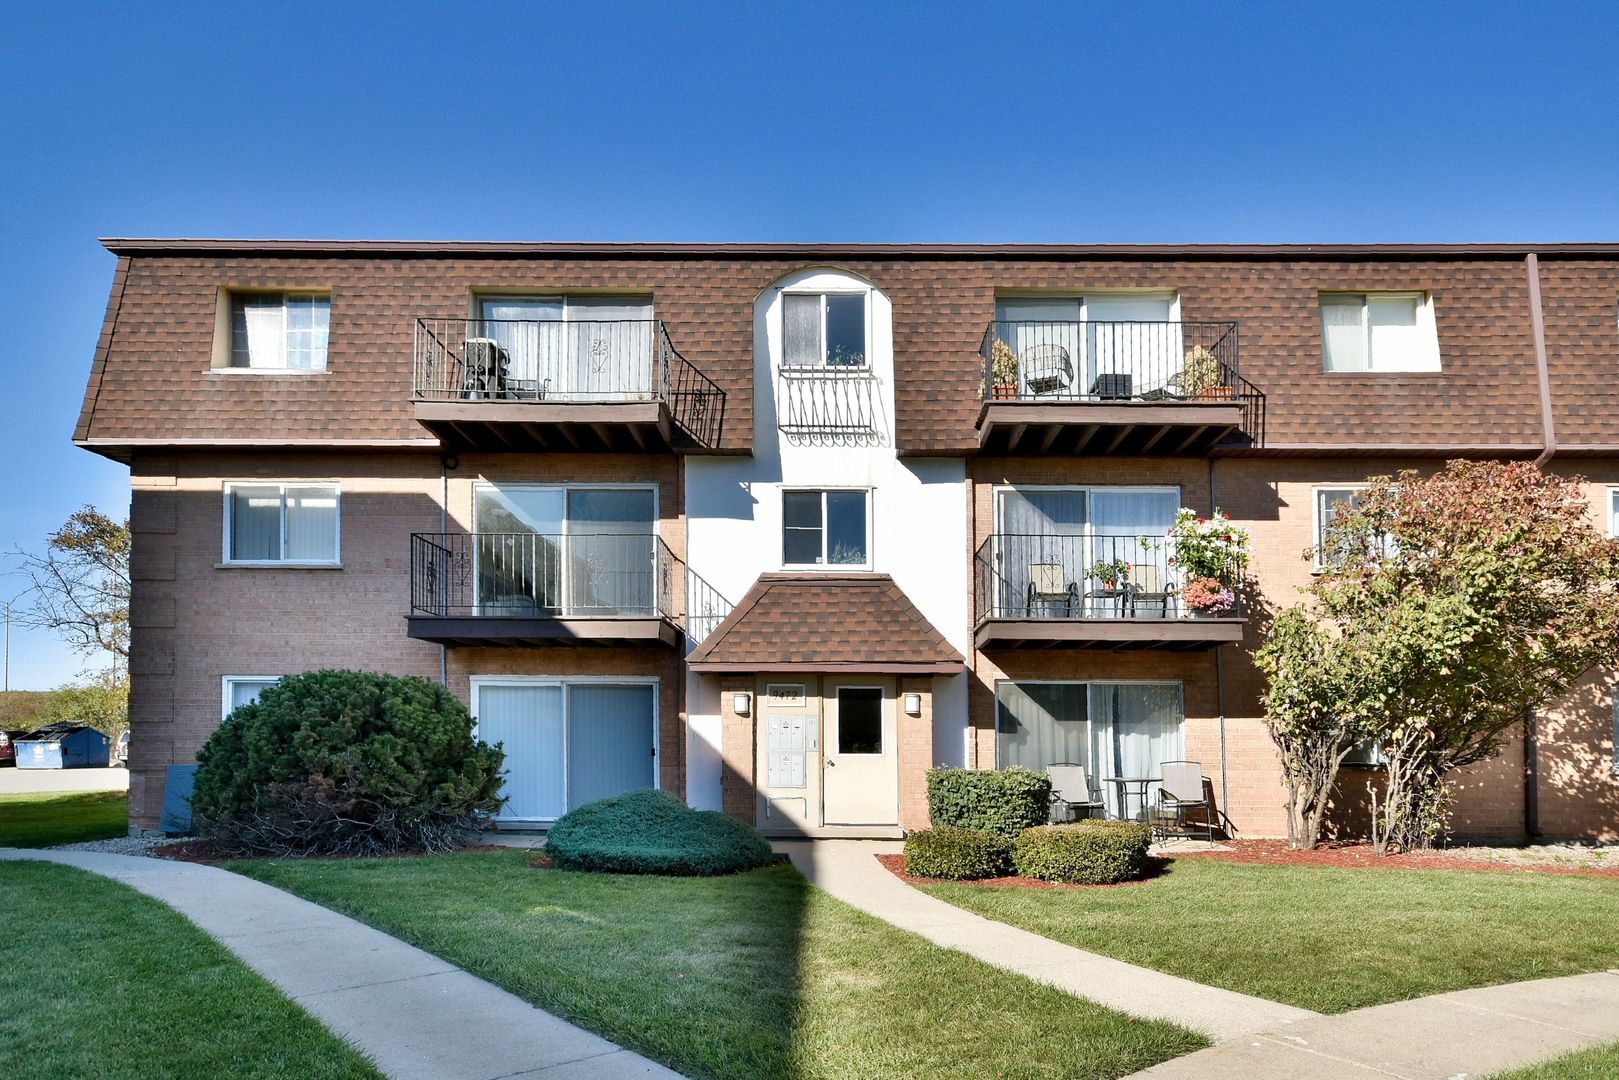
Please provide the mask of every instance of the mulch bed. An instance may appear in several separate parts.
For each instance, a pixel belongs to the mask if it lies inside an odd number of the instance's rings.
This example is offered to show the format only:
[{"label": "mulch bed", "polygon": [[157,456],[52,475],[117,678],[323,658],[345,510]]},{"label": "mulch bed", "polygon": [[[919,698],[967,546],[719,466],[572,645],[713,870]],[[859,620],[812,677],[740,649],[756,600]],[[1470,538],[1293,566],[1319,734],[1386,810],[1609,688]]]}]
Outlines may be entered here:
[{"label": "mulch bed", "polygon": [[1282,840],[1240,840],[1223,842],[1233,849],[1229,851],[1190,851],[1173,854],[1173,858],[1204,859],[1251,864],[1383,869],[1406,869],[1567,874],[1619,878],[1619,867],[1599,868],[1488,859],[1457,854],[1440,849],[1429,851],[1380,856],[1366,843],[1328,844],[1309,851],[1293,851]]},{"label": "mulch bed", "polygon": [[1160,875],[1166,869],[1169,860],[1150,855],[1145,876],[1142,880],[1103,885],[1087,885],[1050,882],[1018,876],[1013,876],[961,881],[915,877],[904,873],[904,856],[900,854],[879,854],[874,857],[887,869],[907,884],[918,885],[947,884],[968,886],[1005,887],[1064,890],[1073,889],[1099,889],[1126,888],[1140,885]]},{"label": "mulch bed", "polygon": [[1167,871],[1176,859],[1216,860],[1254,865],[1308,866],[1356,869],[1413,869],[1443,871],[1472,871],[1568,875],[1619,878],[1619,867],[1595,868],[1539,863],[1497,861],[1449,853],[1443,850],[1380,856],[1366,843],[1331,844],[1308,851],[1292,851],[1284,841],[1274,840],[1225,841],[1232,851],[1187,851],[1149,857],[1147,874],[1143,880],[1109,885],[1056,884],[1017,876],[961,881],[913,877],[905,873],[903,854],[886,854],[874,856],[887,869],[906,883],[914,885],[949,884],[972,886],[1054,889],[1118,888],[1139,885]]},{"label": "mulch bed", "polygon": [[[154,857],[213,866],[244,857],[235,855],[227,855],[217,852],[209,841],[198,839],[157,845],[150,849],[149,854]],[[340,854],[309,856],[306,861],[342,860],[356,858],[398,857],[403,858],[421,857],[431,854],[422,850],[396,852],[390,856],[363,856]],[[456,851],[488,852],[511,850],[498,845],[470,844]]]}]

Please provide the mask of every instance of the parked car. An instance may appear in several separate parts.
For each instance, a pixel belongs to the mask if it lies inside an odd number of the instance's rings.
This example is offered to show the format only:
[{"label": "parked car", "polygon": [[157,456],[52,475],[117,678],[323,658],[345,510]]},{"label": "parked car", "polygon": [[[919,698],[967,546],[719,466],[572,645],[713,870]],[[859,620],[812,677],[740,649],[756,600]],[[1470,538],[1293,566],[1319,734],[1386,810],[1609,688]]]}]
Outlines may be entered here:
[{"label": "parked car", "polygon": [[130,738],[130,731],[126,729],[120,732],[113,745],[111,765],[115,767],[121,766],[127,768]]},{"label": "parked car", "polygon": [[0,765],[15,764],[16,760],[16,741],[27,733],[22,730],[0,730]]}]

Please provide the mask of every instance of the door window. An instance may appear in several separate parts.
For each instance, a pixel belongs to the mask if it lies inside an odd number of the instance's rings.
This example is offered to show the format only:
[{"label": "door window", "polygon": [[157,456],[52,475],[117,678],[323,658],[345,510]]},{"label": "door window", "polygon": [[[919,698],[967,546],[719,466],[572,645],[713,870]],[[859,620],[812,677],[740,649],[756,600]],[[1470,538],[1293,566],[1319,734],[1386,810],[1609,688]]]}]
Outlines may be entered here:
[{"label": "door window", "polygon": [[838,754],[843,755],[879,755],[883,753],[883,691],[878,688],[839,688],[838,693]]}]

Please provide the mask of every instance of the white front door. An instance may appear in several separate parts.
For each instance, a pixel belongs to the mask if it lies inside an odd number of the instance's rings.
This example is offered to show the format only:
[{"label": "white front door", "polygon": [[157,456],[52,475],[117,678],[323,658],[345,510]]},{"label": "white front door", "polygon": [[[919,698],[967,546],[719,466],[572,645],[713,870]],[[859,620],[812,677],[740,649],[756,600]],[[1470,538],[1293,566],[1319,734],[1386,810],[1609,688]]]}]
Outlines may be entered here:
[{"label": "white front door", "polygon": [[898,757],[895,691],[892,679],[854,677],[846,680],[825,679],[823,694],[824,738],[823,761],[823,820],[825,825],[898,825]]}]

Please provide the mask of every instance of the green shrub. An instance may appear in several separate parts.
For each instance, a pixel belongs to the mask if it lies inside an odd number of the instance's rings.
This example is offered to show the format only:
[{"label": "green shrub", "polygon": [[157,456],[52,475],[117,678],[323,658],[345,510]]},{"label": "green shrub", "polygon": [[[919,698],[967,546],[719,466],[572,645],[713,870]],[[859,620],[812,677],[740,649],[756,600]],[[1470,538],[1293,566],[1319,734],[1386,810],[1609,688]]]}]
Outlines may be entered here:
[{"label": "green shrub", "polygon": [[1047,773],[1014,767],[1004,771],[937,768],[928,772],[928,801],[932,823],[993,832],[1006,837],[1015,837],[1025,829],[1048,822],[1050,814],[1051,782]]},{"label": "green shrub", "polygon": [[398,677],[354,671],[326,670],[287,677],[232,714],[201,748],[191,801],[194,827],[226,853],[301,856],[317,854],[382,854],[404,850],[443,850],[460,846],[462,831],[498,810],[503,751],[474,739],[469,711],[443,687],[419,677]]},{"label": "green shrub", "polygon": [[1151,829],[1146,825],[1129,822],[1089,820],[1071,824],[1041,826],[1024,831],[1014,843],[1013,864],[1021,876],[1054,882],[1089,884],[1108,884],[1139,879],[1145,875],[1147,854],[1151,841]]},{"label": "green shrub", "polygon": [[766,866],[775,859],[771,846],[750,824],[717,812],[693,810],[669,792],[647,789],[593,802],[570,811],[557,821],[548,834],[546,850],[556,868],[596,872],[690,876],[711,876]]},{"label": "green shrub", "polygon": [[970,880],[1002,876],[1009,871],[1012,842],[1005,837],[987,831],[941,825],[907,834],[904,845],[905,872],[911,876],[955,880]]}]

